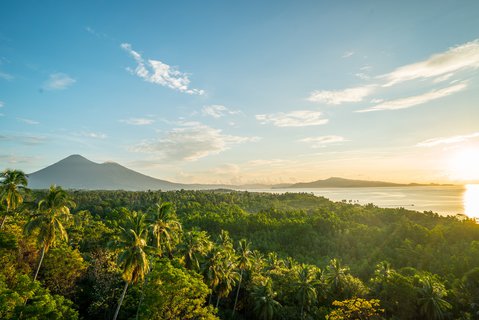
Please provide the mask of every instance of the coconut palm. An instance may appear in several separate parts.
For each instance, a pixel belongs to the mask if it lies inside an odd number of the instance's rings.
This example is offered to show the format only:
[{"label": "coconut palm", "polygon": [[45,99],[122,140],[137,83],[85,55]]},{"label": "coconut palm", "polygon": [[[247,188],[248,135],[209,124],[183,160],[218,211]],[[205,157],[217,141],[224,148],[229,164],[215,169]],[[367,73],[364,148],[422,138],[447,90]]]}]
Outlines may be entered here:
[{"label": "coconut palm", "polygon": [[147,243],[147,230],[145,222],[145,215],[141,213],[131,212],[126,218],[125,225],[119,227],[120,231],[119,237],[113,243],[113,247],[120,250],[118,261],[119,266],[122,270],[122,277],[125,282],[125,285],[116,310],[113,319],[116,320],[126,293],[129,284],[136,283],[144,279],[149,269],[149,261],[146,253]]},{"label": "coconut palm", "polygon": [[12,170],[8,169],[0,173],[0,177],[2,180],[0,183],[0,202],[4,204],[6,208],[6,211],[0,223],[0,229],[2,229],[10,211],[16,210],[23,202],[23,195],[28,189],[26,188],[28,183],[25,173],[19,170]]},{"label": "coconut palm", "polygon": [[211,304],[212,293],[216,293],[217,299],[216,308],[219,304],[220,299],[226,297],[232,290],[240,275],[235,271],[236,267],[235,260],[236,262],[235,251],[231,239],[227,231],[222,230],[218,238],[218,241],[214,249],[210,251],[203,266],[203,274],[208,285],[212,290],[209,300],[209,304]]},{"label": "coconut palm", "polygon": [[382,261],[376,265],[376,268],[374,274],[376,279],[380,281],[384,281],[388,279],[394,272],[394,271],[391,267],[390,263],[386,261]]},{"label": "coconut palm", "polygon": [[201,257],[206,256],[211,249],[213,244],[209,239],[207,232],[194,230],[188,232],[183,235],[183,240],[180,246],[181,250],[184,254],[184,260],[186,268],[194,270],[198,272],[200,271],[200,263]]},{"label": "coconut palm", "polygon": [[445,312],[452,308],[451,304],[442,298],[446,295],[446,290],[443,284],[437,281],[429,276],[424,276],[419,281],[421,286],[418,289],[418,294],[419,296],[417,301],[419,309],[419,312],[423,319],[440,320],[445,318]]},{"label": "coconut palm", "polygon": [[180,235],[182,230],[181,224],[176,220],[176,216],[174,210],[173,204],[169,202],[165,202],[161,204],[156,204],[157,209],[153,216],[151,220],[151,231],[156,242],[155,244],[158,250],[158,255],[161,257],[163,254],[163,246],[166,248],[171,259],[172,257],[172,245],[179,242]]},{"label": "coconut palm", "polygon": [[268,320],[272,320],[281,308],[281,304],[275,300],[277,294],[272,290],[271,279],[268,279],[259,285],[255,285],[252,290],[251,295],[254,304],[253,309],[259,319]]},{"label": "coconut palm", "polygon": [[244,239],[239,240],[239,244],[237,252],[238,258],[237,262],[237,266],[240,271],[238,287],[237,289],[233,310],[233,316],[234,316],[238,300],[240,290],[243,276],[243,272],[250,266],[252,253],[250,249],[250,245],[252,244]]},{"label": "coconut palm", "polygon": [[343,267],[338,259],[332,259],[329,264],[326,268],[325,277],[326,282],[330,287],[332,291],[337,292],[341,292],[344,286],[345,277],[349,271],[348,267]]},{"label": "coconut palm", "polygon": [[217,297],[216,308],[218,308],[219,302],[221,298],[226,298],[230,293],[239,279],[239,275],[236,271],[236,266],[234,262],[234,257],[224,256],[221,261],[220,268],[220,281],[216,288]]},{"label": "coconut palm", "polygon": [[69,194],[60,187],[57,187],[52,185],[46,195],[38,204],[38,210],[25,225],[24,230],[27,235],[31,235],[36,230],[38,230],[37,238],[37,242],[42,248],[40,259],[33,279],[36,280],[45,254],[51,246],[55,245],[58,238],[67,241],[68,239],[68,235],[63,223],[67,221],[71,218],[70,209],[69,207],[76,207],[75,203],[71,200]]},{"label": "coconut palm", "polygon": [[317,281],[314,273],[311,267],[306,265],[302,265],[297,271],[297,275],[298,281],[294,285],[296,293],[296,297],[301,305],[301,319],[304,319],[304,309],[307,304],[316,299],[317,295],[316,288]]}]

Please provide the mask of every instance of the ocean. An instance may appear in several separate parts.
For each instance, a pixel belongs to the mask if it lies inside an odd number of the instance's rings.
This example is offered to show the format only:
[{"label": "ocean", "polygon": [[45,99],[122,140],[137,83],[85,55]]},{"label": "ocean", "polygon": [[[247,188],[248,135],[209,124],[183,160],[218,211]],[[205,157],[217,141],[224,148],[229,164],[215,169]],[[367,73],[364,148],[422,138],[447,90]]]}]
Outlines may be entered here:
[{"label": "ocean", "polygon": [[366,204],[371,203],[377,206],[387,208],[395,208],[402,207],[410,210],[423,211],[431,211],[445,216],[449,215],[464,214],[472,218],[479,218],[479,184],[472,184],[461,186],[428,186],[406,187],[387,187],[365,188],[316,188],[268,189],[252,189],[247,191],[256,192],[263,192],[278,193],[295,192],[312,193],[317,196],[322,196],[333,201],[345,201],[353,203]]}]

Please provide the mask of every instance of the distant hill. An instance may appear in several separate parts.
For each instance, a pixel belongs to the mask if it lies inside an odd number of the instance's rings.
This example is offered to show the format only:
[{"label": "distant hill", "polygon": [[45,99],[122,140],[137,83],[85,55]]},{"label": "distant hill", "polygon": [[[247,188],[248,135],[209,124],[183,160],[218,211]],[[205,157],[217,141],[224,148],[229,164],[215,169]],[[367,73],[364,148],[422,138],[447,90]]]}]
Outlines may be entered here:
[{"label": "distant hill", "polygon": [[348,179],[336,177],[332,177],[324,180],[319,180],[311,182],[297,183],[288,186],[287,188],[349,188],[372,187],[394,187],[417,186],[444,186],[446,185],[432,184],[417,184],[419,183],[402,184],[387,182],[379,181],[357,180]]},{"label": "distant hill", "polygon": [[136,191],[149,190],[162,190],[191,189],[191,187],[186,188],[187,185],[180,184],[158,179],[142,174],[112,162],[100,163],[93,162],[79,155],[72,155],[52,165],[28,175],[29,183],[29,187],[35,189],[42,189],[49,188],[50,185],[55,184],[66,189],[107,190],[132,190]]},{"label": "distant hill", "polygon": [[80,155],[72,155],[60,161],[36,172],[28,174],[29,182],[29,187],[33,189],[44,189],[48,188],[53,184],[60,186],[66,189],[93,190],[124,190],[133,191],[156,190],[176,190],[185,189],[194,190],[217,189],[238,189],[242,190],[247,189],[278,189],[301,188],[346,188],[369,187],[392,187],[415,186],[443,186],[435,184],[401,184],[378,181],[373,181],[355,180],[333,177],[328,179],[302,183],[269,185],[263,184],[235,185],[213,184],[182,184],[154,178],[132,170],[113,162],[97,163],[91,161]]}]

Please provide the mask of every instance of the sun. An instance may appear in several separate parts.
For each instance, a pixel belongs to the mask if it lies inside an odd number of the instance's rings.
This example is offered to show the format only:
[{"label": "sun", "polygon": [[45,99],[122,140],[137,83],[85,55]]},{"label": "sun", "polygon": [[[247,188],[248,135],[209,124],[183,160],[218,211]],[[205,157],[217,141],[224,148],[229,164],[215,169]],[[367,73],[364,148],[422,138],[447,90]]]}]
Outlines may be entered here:
[{"label": "sun", "polygon": [[453,153],[451,157],[450,167],[451,173],[451,177],[455,180],[461,180],[468,181],[479,180],[479,147],[475,148],[471,148],[461,149]]}]

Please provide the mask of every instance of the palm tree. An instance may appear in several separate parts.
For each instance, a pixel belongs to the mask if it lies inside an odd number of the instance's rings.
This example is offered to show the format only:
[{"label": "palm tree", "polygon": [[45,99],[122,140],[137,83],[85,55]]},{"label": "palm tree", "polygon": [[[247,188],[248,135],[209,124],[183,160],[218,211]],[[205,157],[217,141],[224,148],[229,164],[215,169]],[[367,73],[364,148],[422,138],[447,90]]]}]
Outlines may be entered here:
[{"label": "palm tree", "polygon": [[6,208],[6,212],[2,219],[0,223],[0,229],[2,229],[8,215],[9,211],[13,211],[17,209],[23,202],[23,193],[28,190],[26,187],[28,183],[25,173],[19,170],[12,170],[8,169],[0,173],[0,177],[2,180],[0,183],[0,202],[5,204]]},{"label": "palm tree", "polygon": [[200,260],[202,256],[206,256],[211,249],[213,245],[209,238],[207,232],[194,230],[188,232],[184,234],[182,243],[179,245],[183,253],[184,251],[184,260],[186,268],[194,270],[198,272],[200,271]]},{"label": "palm tree", "polygon": [[298,283],[297,281],[294,285],[296,289],[296,296],[299,301],[301,305],[301,319],[304,319],[304,309],[305,305],[309,303],[316,298],[317,294],[315,287],[317,283],[314,273],[312,272],[312,268],[306,265],[302,265],[297,271]]},{"label": "palm tree", "polygon": [[237,266],[240,270],[239,282],[236,294],[233,310],[233,316],[234,316],[236,308],[240,290],[244,270],[245,270],[250,266],[252,251],[251,253],[250,247],[251,243],[246,241],[245,239],[241,239],[239,242],[238,250],[237,251],[238,257]]},{"label": "palm tree", "polygon": [[419,313],[422,315],[423,319],[440,320],[445,319],[445,312],[452,307],[450,303],[443,299],[446,294],[446,290],[443,284],[435,280],[429,276],[425,276],[419,280],[421,285],[418,289],[419,298],[417,300],[419,308]]},{"label": "palm tree", "polygon": [[251,295],[254,302],[254,306],[253,309],[259,319],[268,320],[272,320],[278,312],[281,307],[281,305],[275,298],[277,294],[272,290],[271,279],[268,278],[267,280],[263,282],[259,285],[255,285],[252,290]]},{"label": "palm tree", "polygon": [[338,259],[332,259],[329,264],[326,268],[325,277],[326,282],[330,287],[332,291],[338,293],[342,291],[344,284],[345,277],[349,270],[347,267],[343,267]]},{"label": "palm tree", "polygon": [[209,304],[211,304],[211,300],[213,293],[218,285],[220,284],[222,275],[221,262],[223,258],[222,253],[218,250],[213,250],[209,255],[203,268],[203,274],[206,282],[208,286],[212,289],[212,293],[210,295],[209,300]]},{"label": "palm tree", "polygon": [[376,268],[374,274],[376,279],[381,282],[386,280],[392,275],[394,271],[391,267],[390,263],[386,261],[382,261],[376,265]]},{"label": "palm tree", "polygon": [[223,256],[222,262],[220,266],[220,283],[216,286],[217,296],[216,308],[218,308],[219,302],[221,298],[226,298],[230,294],[239,278],[239,274],[236,271],[236,266],[234,262],[234,257]]},{"label": "palm tree", "polygon": [[231,239],[227,231],[222,230],[218,238],[218,241],[215,247],[209,254],[203,267],[203,273],[206,282],[212,290],[209,300],[210,305],[213,292],[216,293],[217,298],[216,307],[218,307],[220,299],[228,296],[239,277],[239,274],[235,271],[236,267],[235,260],[236,262],[235,251]]},{"label": "palm tree", "polygon": [[152,218],[151,230],[154,238],[156,241],[156,245],[160,258],[163,254],[162,247],[165,246],[168,252],[170,258],[172,258],[172,244],[177,243],[179,239],[182,229],[181,224],[176,219],[173,204],[169,202],[165,202],[161,204],[156,204],[157,209]]},{"label": "palm tree", "polygon": [[25,225],[24,230],[27,235],[31,235],[33,231],[38,230],[37,241],[41,246],[42,248],[40,259],[33,279],[36,280],[45,254],[51,246],[55,245],[58,236],[61,240],[68,241],[68,235],[63,223],[71,218],[70,210],[69,207],[76,207],[75,203],[70,198],[69,194],[60,187],[57,187],[52,185],[46,195],[38,204],[38,212],[32,216],[29,222]]},{"label": "palm tree", "polygon": [[149,261],[145,251],[147,246],[147,231],[145,221],[145,215],[141,213],[132,212],[126,217],[125,226],[118,227],[121,231],[118,239],[113,244],[115,248],[121,250],[118,259],[119,266],[122,270],[122,277],[125,281],[125,285],[116,310],[114,316],[113,320],[117,318],[129,284],[136,283],[139,281],[144,279],[149,269]]}]

